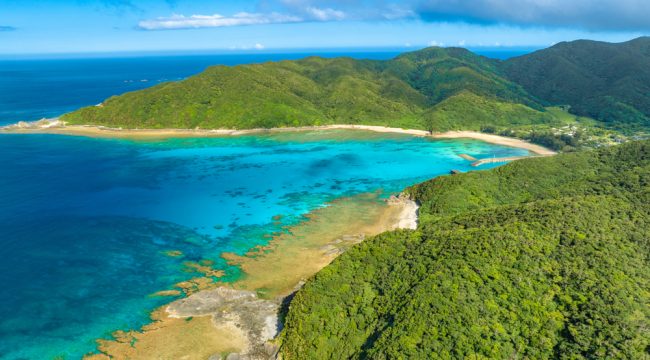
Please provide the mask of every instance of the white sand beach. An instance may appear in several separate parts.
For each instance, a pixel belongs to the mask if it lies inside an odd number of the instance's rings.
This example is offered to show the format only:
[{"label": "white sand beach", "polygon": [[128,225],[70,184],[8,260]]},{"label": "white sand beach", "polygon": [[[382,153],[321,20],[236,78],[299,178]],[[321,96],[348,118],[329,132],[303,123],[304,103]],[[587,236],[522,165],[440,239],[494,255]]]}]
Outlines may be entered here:
[{"label": "white sand beach", "polygon": [[431,133],[424,130],[396,128],[381,126],[340,124],[321,126],[293,127],[283,128],[262,128],[238,130],[234,129],[127,129],[88,125],[68,125],[57,119],[46,119],[35,122],[21,122],[0,128],[0,133],[41,133],[71,135],[95,137],[143,139],[159,139],[181,137],[209,137],[232,136],[271,132],[293,132],[341,129],[370,131],[384,133],[395,133],[443,139],[470,138],[495,144],[525,149],[537,154],[546,156],[556,154],[556,152],[539,145],[533,144],[524,140],[471,131],[452,131],[440,133]]}]

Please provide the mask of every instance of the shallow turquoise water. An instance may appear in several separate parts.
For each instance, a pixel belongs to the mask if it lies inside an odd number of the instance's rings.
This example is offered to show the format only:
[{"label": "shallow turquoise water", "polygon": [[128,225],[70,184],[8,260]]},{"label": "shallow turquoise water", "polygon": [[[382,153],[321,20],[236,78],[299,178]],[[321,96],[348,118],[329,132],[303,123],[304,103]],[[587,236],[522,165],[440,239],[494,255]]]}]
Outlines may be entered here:
[{"label": "shallow turquoise water", "polygon": [[[175,139],[153,142],[138,142],[49,135],[0,135],[0,329],[0,359],[42,359],[62,355],[73,359],[94,350],[96,338],[109,336],[114,330],[136,328],[146,323],[150,310],[172,299],[147,296],[197,275],[183,272],[182,261],[210,259],[227,272],[226,280],[236,279],[239,273],[236,267],[227,266],[219,256],[224,251],[242,254],[254,245],[266,243],[263,235],[281,230],[281,226],[299,222],[302,215],[336,198],[382,189],[384,197],[400,191],[405,187],[455,169],[474,170],[456,154],[467,153],[478,158],[525,155],[527,151],[468,140],[431,140],[400,135],[345,131],[330,131],[204,139]],[[181,250],[185,255],[182,259],[162,254],[168,250]],[[283,214],[282,224],[274,226],[272,217]]]}]

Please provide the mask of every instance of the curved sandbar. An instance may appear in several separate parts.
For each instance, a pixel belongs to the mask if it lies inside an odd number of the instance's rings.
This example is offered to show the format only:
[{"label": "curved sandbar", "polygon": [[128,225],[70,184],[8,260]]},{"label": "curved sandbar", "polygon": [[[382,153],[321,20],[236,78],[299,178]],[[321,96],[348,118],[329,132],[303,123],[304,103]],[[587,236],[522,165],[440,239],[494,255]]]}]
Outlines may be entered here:
[{"label": "curved sandbar", "polygon": [[555,155],[556,152],[540,145],[535,144],[519,139],[471,131],[449,131],[449,132],[434,134],[431,137],[438,138],[454,139],[459,138],[470,138],[479,140],[490,143],[507,146],[525,149],[530,151],[538,155]]},{"label": "curved sandbar", "polygon": [[385,133],[395,133],[443,139],[469,138],[500,145],[525,149],[537,154],[546,156],[556,154],[556,152],[542,146],[530,143],[524,140],[471,131],[452,131],[441,133],[433,133],[424,130],[396,128],[381,126],[339,124],[319,126],[277,128],[235,129],[127,129],[88,125],[67,125],[57,119],[52,119],[28,123],[24,122],[3,127],[0,127],[0,133],[39,133],[86,136],[91,137],[123,138],[130,139],[159,139],[185,137],[211,137],[232,136],[273,132],[289,132],[323,130],[343,129],[350,130],[361,130]]}]

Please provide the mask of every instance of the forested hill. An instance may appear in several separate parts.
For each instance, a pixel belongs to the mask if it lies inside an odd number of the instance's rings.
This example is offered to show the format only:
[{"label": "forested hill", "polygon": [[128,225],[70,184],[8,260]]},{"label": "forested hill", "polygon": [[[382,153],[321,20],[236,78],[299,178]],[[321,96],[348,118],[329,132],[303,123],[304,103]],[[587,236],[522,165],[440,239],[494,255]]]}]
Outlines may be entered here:
[{"label": "forested hill", "polygon": [[295,61],[285,61],[252,65],[210,67],[204,72],[183,81],[163,84],[108,99],[101,106],[89,107],[63,116],[63,120],[73,124],[91,124],[130,128],[244,128],[319,125],[338,123],[355,123],[435,130],[462,129],[479,130],[482,125],[508,126],[522,124],[547,124],[554,120],[552,115],[544,110],[540,103],[519,86],[500,75],[498,62],[459,48],[428,48],[417,52],[407,53],[387,61],[356,60],[349,58],[328,59],[313,57]]},{"label": "forested hill", "polygon": [[291,302],[282,337],[282,353],[284,359],[406,358],[410,359],[453,358],[540,359],[650,359],[650,142],[645,141],[591,151],[562,154],[554,157],[521,160],[496,169],[437,178],[408,190],[422,205],[418,230],[385,233],[356,246],[308,281]]},{"label": "forested hill", "polygon": [[503,65],[504,71],[511,80],[523,86],[528,92],[550,104],[559,105],[570,105],[573,113],[594,118],[623,129],[645,127],[650,126],[650,37],[643,37],[623,43],[610,43],[584,40],[560,43],[547,49],[506,61]]},{"label": "forested hill", "polygon": [[571,113],[595,118],[603,124],[619,130],[648,130],[650,126],[650,38],[646,37],[619,44],[590,41],[564,43],[527,55],[504,61],[488,59],[461,48],[428,48],[404,54],[387,61],[356,60],[349,58],[328,59],[312,57],[296,61],[284,61],[250,65],[210,67],[202,73],[179,82],[164,83],[147,89],[109,98],[100,106],[87,107],[63,116],[63,120],[73,124],[88,124],[130,128],[259,128],[322,125],[337,123],[379,125],[440,131],[456,129],[477,130],[484,128],[507,129],[530,125],[540,125],[537,129],[559,128],[565,125],[564,115],[545,110],[544,105],[569,105]]}]

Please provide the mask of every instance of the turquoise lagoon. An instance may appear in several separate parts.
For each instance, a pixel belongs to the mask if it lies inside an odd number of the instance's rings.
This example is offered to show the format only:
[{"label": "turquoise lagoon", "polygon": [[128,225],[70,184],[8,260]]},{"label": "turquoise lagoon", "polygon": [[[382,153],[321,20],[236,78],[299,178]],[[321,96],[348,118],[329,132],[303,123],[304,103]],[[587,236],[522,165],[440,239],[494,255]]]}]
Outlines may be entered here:
[{"label": "turquoise lagoon", "polygon": [[[478,158],[526,155],[527,151],[470,140],[433,140],[404,135],[341,131],[284,133],[218,138],[188,138],[153,141],[133,141],[50,135],[1,135],[0,141],[0,359],[45,359],[59,356],[73,360],[95,350],[95,339],[109,336],[116,329],[135,329],[148,322],[148,312],[174,298],[149,296],[158,291],[172,288],[173,284],[197,276],[183,271],[183,261],[215,260],[215,267],[226,271],[225,281],[235,280],[240,274],[238,268],[226,264],[220,257],[221,252],[244,253],[253,246],[267,243],[264,235],[282,230],[282,226],[295,224],[303,220],[303,215],[340,197],[379,191],[384,196],[399,192],[405,187],[453,170],[477,170],[457,154],[466,153]],[[168,250],[181,250],[185,257],[177,258],[164,255]],[[281,225],[273,222],[274,215],[283,215]]]}]

